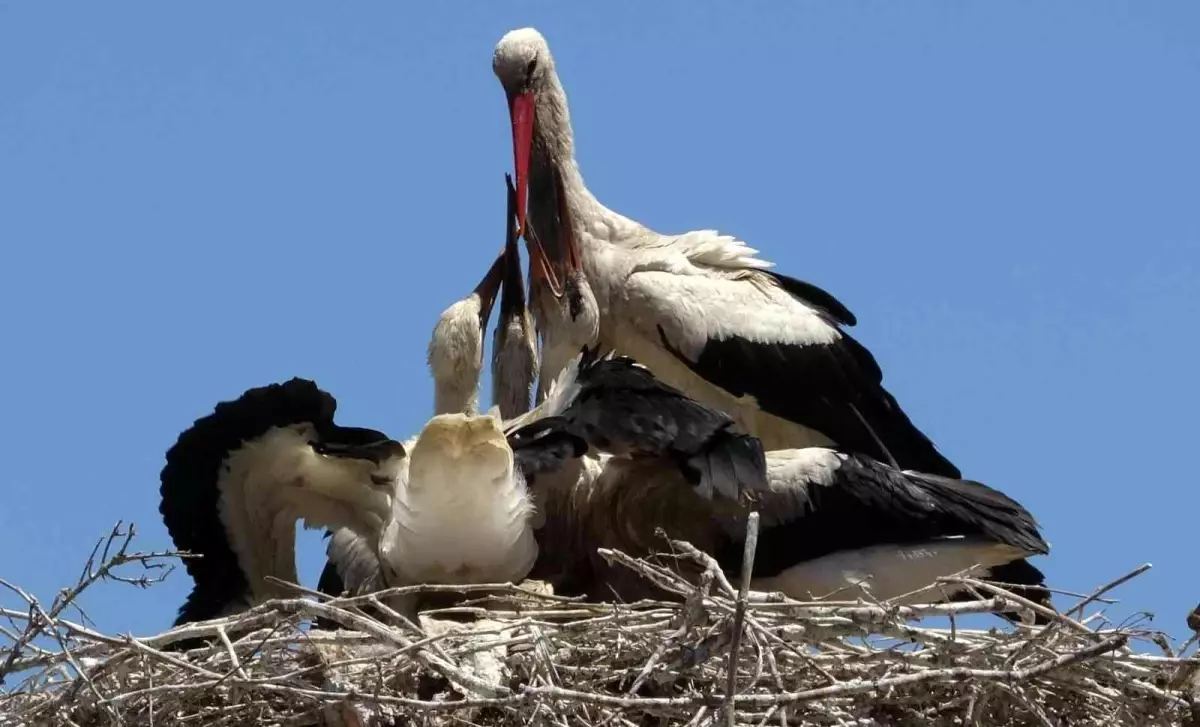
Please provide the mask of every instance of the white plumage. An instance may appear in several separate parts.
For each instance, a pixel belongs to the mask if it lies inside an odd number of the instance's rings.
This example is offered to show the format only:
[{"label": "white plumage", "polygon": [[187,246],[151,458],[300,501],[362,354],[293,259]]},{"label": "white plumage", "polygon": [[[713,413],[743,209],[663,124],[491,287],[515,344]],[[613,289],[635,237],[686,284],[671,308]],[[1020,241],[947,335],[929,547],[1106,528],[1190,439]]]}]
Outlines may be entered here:
[{"label": "white plumage", "polygon": [[[392,503],[391,515],[380,531],[336,532],[327,550],[330,560],[320,580],[323,591],[367,592],[385,585],[458,584],[519,580],[530,570],[538,551],[529,523],[534,504],[505,439],[502,414],[518,416],[528,409],[537,356],[524,296],[515,230],[515,198],[510,187],[508,233],[505,247],[474,292],[444,311],[433,330],[427,355],[435,389],[435,414],[418,436],[405,443],[409,454]],[[492,411],[477,414],[479,381],[482,370],[484,332],[498,291],[502,302],[494,349]],[[392,605],[411,614],[421,603],[417,599],[399,599]],[[373,570],[365,552],[377,554]]]},{"label": "white plumage", "polygon": [[402,583],[469,583],[518,581],[528,573],[537,555],[537,545],[527,521],[534,508],[520,473],[514,469],[513,454],[506,441],[497,413],[481,416],[458,414],[437,416],[426,425],[409,452],[409,485],[396,496],[393,519],[385,534],[381,555],[391,565]]}]

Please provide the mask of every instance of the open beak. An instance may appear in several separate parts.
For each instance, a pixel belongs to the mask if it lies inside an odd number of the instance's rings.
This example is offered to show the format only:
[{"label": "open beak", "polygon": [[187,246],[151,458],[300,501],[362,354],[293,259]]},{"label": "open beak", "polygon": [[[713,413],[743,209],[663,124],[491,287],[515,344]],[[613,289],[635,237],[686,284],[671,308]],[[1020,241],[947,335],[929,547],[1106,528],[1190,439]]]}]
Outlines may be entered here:
[{"label": "open beak", "polygon": [[502,252],[493,263],[487,273],[474,290],[474,294],[480,298],[480,324],[481,330],[486,331],[491,312],[501,285],[504,276],[505,268],[504,264],[506,255]]},{"label": "open beak", "polygon": [[532,91],[526,91],[509,96],[509,107],[513,138],[514,166],[517,203],[516,208],[517,228],[519,236],[525,233],[526,206],[529,163],[534,125],[534,95]]},{"label": "open beak", "polygon": [[556,298],[562,298],[567,280],[581,269],[581,259],[574,233],[562,177],[556,165],[552,165],[556,208],[556,224],[549,227],[555,231],[557,238],[548,246],[543,244],[532,228],[526,231],[525,237],[529,244],[531,263],[531,280],[543,282]]},{"label": "open beak", "polygon": [[556,274],[552,260],[532,229],[527,231],[526,239],[529,243],[530,259],[530,279],[533,284],[544,284],[556,298],[561,298],[563,294],[562,282]]}]

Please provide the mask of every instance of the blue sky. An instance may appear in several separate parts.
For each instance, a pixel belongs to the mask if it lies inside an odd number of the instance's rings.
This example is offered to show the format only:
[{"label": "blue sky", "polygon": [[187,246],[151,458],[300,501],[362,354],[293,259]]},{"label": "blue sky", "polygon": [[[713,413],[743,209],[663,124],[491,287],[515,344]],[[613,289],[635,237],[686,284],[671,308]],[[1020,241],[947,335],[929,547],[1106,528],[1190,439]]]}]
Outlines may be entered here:
[{"label": "blue sky", "polygon": [[[1200,599],[1192,533],[1200,500],[1190,460],[1195,448],[1200,284],[1200,6],[1193,2],[807,3],[701,6],[694,3],[368,3],[346,6],[291,3],[4,3],[0,7],[0,379],[3,383],[0,574],[47,599],[74,579],[94,540],[120,519],[137,522],[145,550],[170,547],[157,511],[158,469],[179,432],[221,400],[294,375],[313,378],[338,397],[341,421],[411,436],[430,414],[433,395],[424,352],[437,313],[472,288],[502,243],[503,174],[512,164],[506,106],[489,62],[495,42],[509,29],[533,24],[547,35],[567,87],[584,177],[606,204],[665,233],[710,226],[745,239],[785,272],[828,288],[857,314],[856,336],[877,355],[888,386],[913,418],[966,473],[1016,497],[1040,519],[1054,552],[1038,561],[1056,586],[1085,592],[1148,560],[1156,568],[1121,590],[1114,616],[1155,610],[1158,626],[1180,637],[1185,613]],[[144,634],[166,629],[191,584],[182,570],[149,592],[111,585],[94,591],[85,605],[102,628]],[[318,535],[305,533],[301,575],[313,585],[322,562]]]}]

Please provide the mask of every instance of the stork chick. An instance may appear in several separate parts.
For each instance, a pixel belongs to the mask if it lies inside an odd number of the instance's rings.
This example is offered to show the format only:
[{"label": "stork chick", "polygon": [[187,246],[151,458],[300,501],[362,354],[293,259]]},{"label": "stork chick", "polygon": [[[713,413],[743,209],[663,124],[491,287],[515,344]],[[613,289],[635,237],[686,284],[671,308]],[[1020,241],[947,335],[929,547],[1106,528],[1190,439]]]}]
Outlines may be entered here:
[{"label": "stork chick", "polygon": [[334,423],[335,399],[311,381],[295,378],[283,383],[250,389],[235,400],[218,403],[212,413],[195,421],[168,451],[160,477],[161,515],[176,548],[200,556],[183,561],[195,585],[179,612],[175,625],[232,614],[281,594],[264,576],[297,582],[294,554],[296,520],[303,520],[307,527],[345,527],[368,531],[380,529],[391,515],[391,493],[402,470],[405,452],[401,444],[374,430],[339,426]]},{"label": "stork chick", "polygon": [[517,242],[516,215],[516,195],[510,176],[506,174],[507,202],[506,228],[507,232],[504,253],[504,277],[500,297],[500,318],[494,333],[492,369],[493,403],[498,406],[502,417],[507,420],[523,414],[529,409],[534,380],[537,374],[538,352],[535,327],[526,303],[525,286],[520,267],[520,253]]},{"label": "stork chick", "polygon": [[[333,534],[327,550],[329,560],[320,578],[319,589],[330,594],[371,592],[387,585],[452,584],[501,581],[523,577],[537,555],[536,543],[524,527],[534,505],[514,464],[502,430],[503,418],[528,411],[537,358],[532,323],[526,306],[515,227],[516,204],[511,182],[507,177],[506,245],[474,292],[442,313],[431,338],[428,358],[435,385],[435,416],[408,446],[412,460],[405,487],[398,492],[391,518],[383,532],[373,534],[344,529]],[[494,339],[492,367],[492,411],[477,414],[479,381],[482,368],[484,330],[498,286],[502,310]],[[420,606],[446,599],[397,599],[392,605],[412,616]]]},{"label": "stork chick", "polygon": [[476,288],[465,298],[454,303],[443,312],[434,328],[428,348],[428,364],[435,380],[434,414],[453,413],[474,413],[478,407],[478,385],[484,358],[483,338],[495,299],[505,275],[505,254],[498,256]]}]

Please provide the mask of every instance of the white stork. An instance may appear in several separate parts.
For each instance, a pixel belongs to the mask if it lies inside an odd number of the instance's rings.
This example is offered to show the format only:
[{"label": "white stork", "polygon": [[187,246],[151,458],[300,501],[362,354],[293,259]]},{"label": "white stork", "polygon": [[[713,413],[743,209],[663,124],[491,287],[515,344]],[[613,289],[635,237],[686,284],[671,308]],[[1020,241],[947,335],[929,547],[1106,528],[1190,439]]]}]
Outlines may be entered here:
[{"label": "white stork", "polygon": [[500,290],[501,316],[494,334],[492,367],[493,383],[493,402],[505,419],[513,417],[528,410],[534,372],[538,366],[538,354],[533,323],[526,305],[524,285],[520,268],[515,219],[515,196],[510,177],[505,175],[509,198],[505,247],[473,291],[444,310],[434,328],[428,348],[427,361],[435,382],[434,414],[476,413],[478,406],[478,383],[482,369],[484,352],[484,334],[496,296]]},{"label": "white stork", "polygon": [[[990,580],[1016,585],[1015,593],[1048,605],[1043,574],[1024,557],[1048,552],[1031,516],[1008,497],[979,483],[897,469],[862,455],[827,447],[772,450],[765,453],[769,492],[758,498],[764,528],[755,568],[755,587],[781,590],[794,596],[821,595],[866,578],[875,598],[903,594],[977,563]],[[652,597],[623,571],[615,572],[594,555],[598,546],[647,553],[657,526],[718,554],[723,565],[738,569],[744,505],[710,499],[706,486],[697,491],[681,482],[677,470],[657,459],[628,459],[604,455],[580,460],[594,466],[543,475],[532,487],[541,512],[542,555],[531,576],[551,582],[559,592],[601,596],[613,590],[627,598]],[[587,406],[579,412],[558,415],[555,421],[578,419],[567,430],[582,434],[594,451],[625,451],[622,441],[655,440],[683,426],[717,433],[735,422],[690,399],[638,366],[614,362],[584,373],[592,389],[558,396],[575,396]],[[535,294],[544,331],[562,347],[590,347],[596,336],[596,300],[585,277],[576,272],[565,277],[558,295]],[[563,239],[552,242],[570,250],[572,225],[562,223],[567,213],[559,181],[556,228]],[[545,276],[534,267],[534,283],[544,282]],[[542,408],[563,409],[566,404],[549,402]],[[733,479],[752,482],[754,477],[744,474]]]},{"label": "white stork", "polygon": [[[978,566],[982,577],[1018,585],[1036,601],[1049,602],[1041,572],[1022,559],[1049,552],[1032,516],[1021,505],[999,491],[976,482],[899,470],[870,458],[823,447],[769,451],[763,456],[756,439],[733,433],[731,418],[681,394],[626,357],[572,364],[564,373],[566,386],[545,416],[508,435],[518,462],[535,459],[525,449],[556,436],[582,438],[597,463],[581,476],[548,484],[542,480],[555,471],[554,454],[569,462],[569,449],[540,450],[532,487],[542,512],[538,536],[542,553],[530,577],[550,581],[556,593],[604,598],[615,594],[623,600],[661,597],[655,586],[599,557],[596,548],[613,548],[639,557],[663,550],[657,527],[712,554],[732,578],[740,569],[746,518],[751,507],[761,513],[761,530],[752,579],[753,589],[780,591],[795,598],[855,598],[866,592],[877,599],[894,599],[932,584],[936,579]],[[936,602],[941,594],[924,592],[901,602]],[[743,488],[750,493],[750,502],[738,495]],[[964,597],[951,588],[946,595]]]},{"label": "white stork", "polygon": [[[266,577],[298,583],[295,560],[295,526],[300,520],[309,528],[336,528],[335,545],[347,536],[349,545],[340,562],[343,578],[354,581],[365,559],[376,573],[379,561],[388,565],[382,578],[358,584],[372,589],[391,584],[491,582],[523,578],[533,565],[538,548],[527,523],[534,508],[494,410],[487,415],[447,414],[435,416],[417,436],[402,444],[375,430],[340,426],[332,421],[337,401],[311,381],[297,378],[249,390],[235,400],[222,402],[182,433],[167,453],[160,479],[160,512],[176,548],[200,556],[184,560],[195,586],[177,615],[175,625],[233,614],[288,593]],[[175,648],[190,648],[196,640],[184,640]],[[400,607],[412,612],[416,604],[401,602]]]},{"label": "white stork", "polygon": [[[705,229],[677,235],[662,235],[603,206],[587,188],[576,163],[567,99],[546,41],[535,29],[509,31],[494,49],[493,68],[507,95],[512,125],[519,225],[529,244],[532,269],[542,269],[556,296],[562,293],[562,279],[580,269],[587,277],[599,308],[598,341],[602,349],[630,356],[685,393],[731,414],[741,430],[759,437],[767,449],[833,445],[918,471],[958,478],[959,472],[911,421],[882,384],[882,373],[871,353],[841,328],[855,324],[855,316],[832,295],[811,284],[768,270],[772,266],[742,241]],[[554,168],[562,173],[576,260],[557,248]],[[543,363],[543,373],[555,377],[552,361]]]}]

